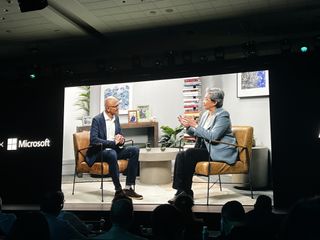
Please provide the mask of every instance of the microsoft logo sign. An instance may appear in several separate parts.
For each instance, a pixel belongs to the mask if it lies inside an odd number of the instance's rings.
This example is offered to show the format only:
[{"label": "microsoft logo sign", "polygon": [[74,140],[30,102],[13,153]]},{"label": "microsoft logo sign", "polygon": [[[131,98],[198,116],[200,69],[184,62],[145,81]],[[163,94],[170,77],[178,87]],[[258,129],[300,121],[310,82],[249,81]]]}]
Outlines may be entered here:
[{"label": "microsoft logo sign", "polygon": [[16,138],[9,138],[7,142],[7,150],[17,150],[17,143],[18,139]]},{"label": "microsoft logo sign", "polygon": [[16,150],[19,148],[37,148],[50,147],[50,141],[47,137],[45,140],[41,141],[34,141],[22,140],[18,140],[18,138],[8,138],[7,143],[7,150],[12,151]]}]

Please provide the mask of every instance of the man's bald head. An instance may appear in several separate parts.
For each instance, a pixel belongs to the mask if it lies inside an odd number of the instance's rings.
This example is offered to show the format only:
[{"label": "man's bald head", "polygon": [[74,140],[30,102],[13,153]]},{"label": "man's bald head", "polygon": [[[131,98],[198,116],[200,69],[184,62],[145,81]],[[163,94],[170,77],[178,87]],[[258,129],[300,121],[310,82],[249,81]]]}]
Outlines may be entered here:
[{"label": "man's bald head", "polygon": [[118,104],[119,100],[117,98],[113,96],[108,96],[110,97],[105,98],[105,107],[108,107],[113,106]]},{"label": "man's bald head", "polygon": [[105,111],[109,116],[110,114],[109,118],[110,117],[117,114],[118,112],[118,106],[120,102],[117,98],[113,96],[108,96],[110,97],[105,98]]}]

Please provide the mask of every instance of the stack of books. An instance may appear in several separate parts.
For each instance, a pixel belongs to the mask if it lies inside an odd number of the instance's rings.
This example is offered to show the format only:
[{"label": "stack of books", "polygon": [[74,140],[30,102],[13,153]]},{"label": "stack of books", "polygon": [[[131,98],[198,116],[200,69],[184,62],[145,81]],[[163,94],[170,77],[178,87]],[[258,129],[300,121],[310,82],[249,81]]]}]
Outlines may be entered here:
[{"label": "stack of books", "polygon": [[[184,99],[184,115],[187,116],[193,117],[195,119],[199,119],[201,110],[202,103],[201,98],[201,80],[199,77],[196,77],[192,78],[184,79],[183,97]],[[195,142],[195,138],[186,134],[184,134],[184,148],[194,147]]]}]

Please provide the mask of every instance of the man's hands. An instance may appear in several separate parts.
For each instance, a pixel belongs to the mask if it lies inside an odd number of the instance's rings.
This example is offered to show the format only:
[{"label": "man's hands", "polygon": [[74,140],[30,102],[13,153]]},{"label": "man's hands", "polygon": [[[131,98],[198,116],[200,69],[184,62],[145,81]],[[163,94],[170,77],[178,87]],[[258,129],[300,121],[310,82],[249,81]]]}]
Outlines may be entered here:
[{"label": "man's hands", "polygon": [[194,127],[194,128],[198,126],[196,125],[198,125],[196,120],[192,117],[184,116],[179,115],[178,117],[178,121],[185,127],[187,128],[188,127]]},{"label": "man's hands", "polygon": [[123,135],[119,134],[118,134],[116,135],[115,136],[115,144],[118,145],[123,145],[125,141],[125,139]]}]

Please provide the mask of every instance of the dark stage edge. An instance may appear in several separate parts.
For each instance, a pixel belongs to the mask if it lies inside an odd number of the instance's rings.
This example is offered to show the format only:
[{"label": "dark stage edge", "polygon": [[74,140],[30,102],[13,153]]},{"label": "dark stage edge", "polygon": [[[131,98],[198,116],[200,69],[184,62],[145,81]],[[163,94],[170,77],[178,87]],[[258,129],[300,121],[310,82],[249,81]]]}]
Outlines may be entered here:
[{"label": "dark stage edge", "polygon": [[[65,203],[63,210],[80,212],[82,211],[87,212],[91,212],[110,211],[111,203]],[[220,213],[221,211],[222,205],[212,205],[198,204],[193,207],[193,211],[199,213]],[[3,208],[4,211],[26,211],[39,210],[39,205],[20,205],[4,205]],[[134,210],[138,212],[152,212],[156,207],[161,204],[134,204]],[[253,206],[244,206],[246,212],[254,208]]]}]

